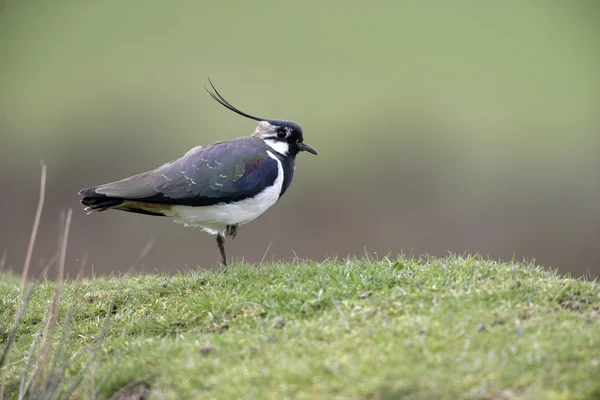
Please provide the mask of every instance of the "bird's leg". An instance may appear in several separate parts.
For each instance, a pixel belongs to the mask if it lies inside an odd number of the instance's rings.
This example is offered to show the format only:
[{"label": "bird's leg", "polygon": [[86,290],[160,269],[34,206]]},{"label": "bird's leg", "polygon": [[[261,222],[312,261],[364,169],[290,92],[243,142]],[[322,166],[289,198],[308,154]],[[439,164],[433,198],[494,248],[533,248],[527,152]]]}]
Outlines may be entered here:
[{"label": "bird's leg", "polygon": [[218,246],[220,252],[221,262],[224,266],[227,266],[227,262],[226,257],[224,245],[224,236],[220,233],[218,233],[216,238]]},{"label": "bird's leg", "polygon": [[227,225],[226,232],[226,236],[230,236],[233,240],[236,236],[238,231],[238,224],[233,224],[235,225]]}]

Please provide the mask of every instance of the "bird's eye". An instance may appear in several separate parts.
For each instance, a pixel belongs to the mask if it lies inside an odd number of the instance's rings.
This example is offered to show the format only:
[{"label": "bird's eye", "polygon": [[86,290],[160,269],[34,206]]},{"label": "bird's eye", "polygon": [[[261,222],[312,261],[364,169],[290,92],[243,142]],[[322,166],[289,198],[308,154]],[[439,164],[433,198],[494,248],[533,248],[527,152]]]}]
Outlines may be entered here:
[{"label": "bird's eye", "polygon": [[282,139],[286,138],[287,134],[285,131],[278,131],[277,133],[277,137],[281,139]]}]

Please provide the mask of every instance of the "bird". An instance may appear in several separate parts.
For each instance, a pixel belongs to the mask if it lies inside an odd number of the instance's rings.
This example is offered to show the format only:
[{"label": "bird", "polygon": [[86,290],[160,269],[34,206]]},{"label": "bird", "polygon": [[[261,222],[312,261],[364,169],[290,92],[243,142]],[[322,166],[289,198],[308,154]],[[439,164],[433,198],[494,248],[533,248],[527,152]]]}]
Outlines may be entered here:
[{"label": "bird", "polygon": [[254,220],[277,202],[290,186],[294,174],[296,157],[301,151],[317,155],[317,151],[305,142],[301,125],[289,120],[259,118],[238,109],[223,97],[209,78],[210,88],[204,88],[215,101],[236,114],[257,122],[252,135],[192,148],[180,158],[166,163],[158,168],[137,174],[124,179],[80,190],[81,203],[88,214],[96,211],[117,210],[153,216],[165,216],[186,226],[199,227],[216,238],[221,263],[226,267],[227,261],[224,244],[226,237],[236,238],[239,226]]}]

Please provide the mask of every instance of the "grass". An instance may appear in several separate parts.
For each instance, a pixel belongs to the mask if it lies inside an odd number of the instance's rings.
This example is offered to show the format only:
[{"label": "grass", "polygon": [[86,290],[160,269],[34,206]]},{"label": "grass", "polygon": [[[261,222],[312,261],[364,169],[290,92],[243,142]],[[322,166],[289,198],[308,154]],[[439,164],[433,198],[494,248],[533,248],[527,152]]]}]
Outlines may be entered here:
[{"label": "grass", "polygon": [[[451,257],[444,259],[349,260],[253,266],[240,264],[212,271],[191,270],[171,277],[143,273],[63,282],[51,349],[39,381],[56,389],[57,396],[72,387],[76,398],[201,398],[261,398],[444,399],[471,398],[600,399],[600,289],[597,283],[574,280],[523,262],[498,263],[477,258]],[[17,399],[20,382],[30,380],[35,368],[28,368],[41,354],[40,326],[44,326],[55,291],[54,283],[45,281],[35,285],[26,311],[18,326],[8,362],[3,367],[7,397]],[[0,342],[6,342],[21,296],[19,278],[5,274],[0,277]]]}]

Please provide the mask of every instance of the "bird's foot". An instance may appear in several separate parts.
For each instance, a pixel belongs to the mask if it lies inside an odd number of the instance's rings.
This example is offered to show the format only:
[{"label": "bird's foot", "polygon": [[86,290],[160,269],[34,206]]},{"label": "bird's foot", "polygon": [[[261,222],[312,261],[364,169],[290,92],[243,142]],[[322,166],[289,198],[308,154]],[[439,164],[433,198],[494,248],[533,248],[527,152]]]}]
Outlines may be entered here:
[{"label": "bird's foot", "polygon": [[238,225],[236,224],[234,225],[228,225],[226,228],[225,235],[231,237],[232,239],[235,238],[238,232]]}]

